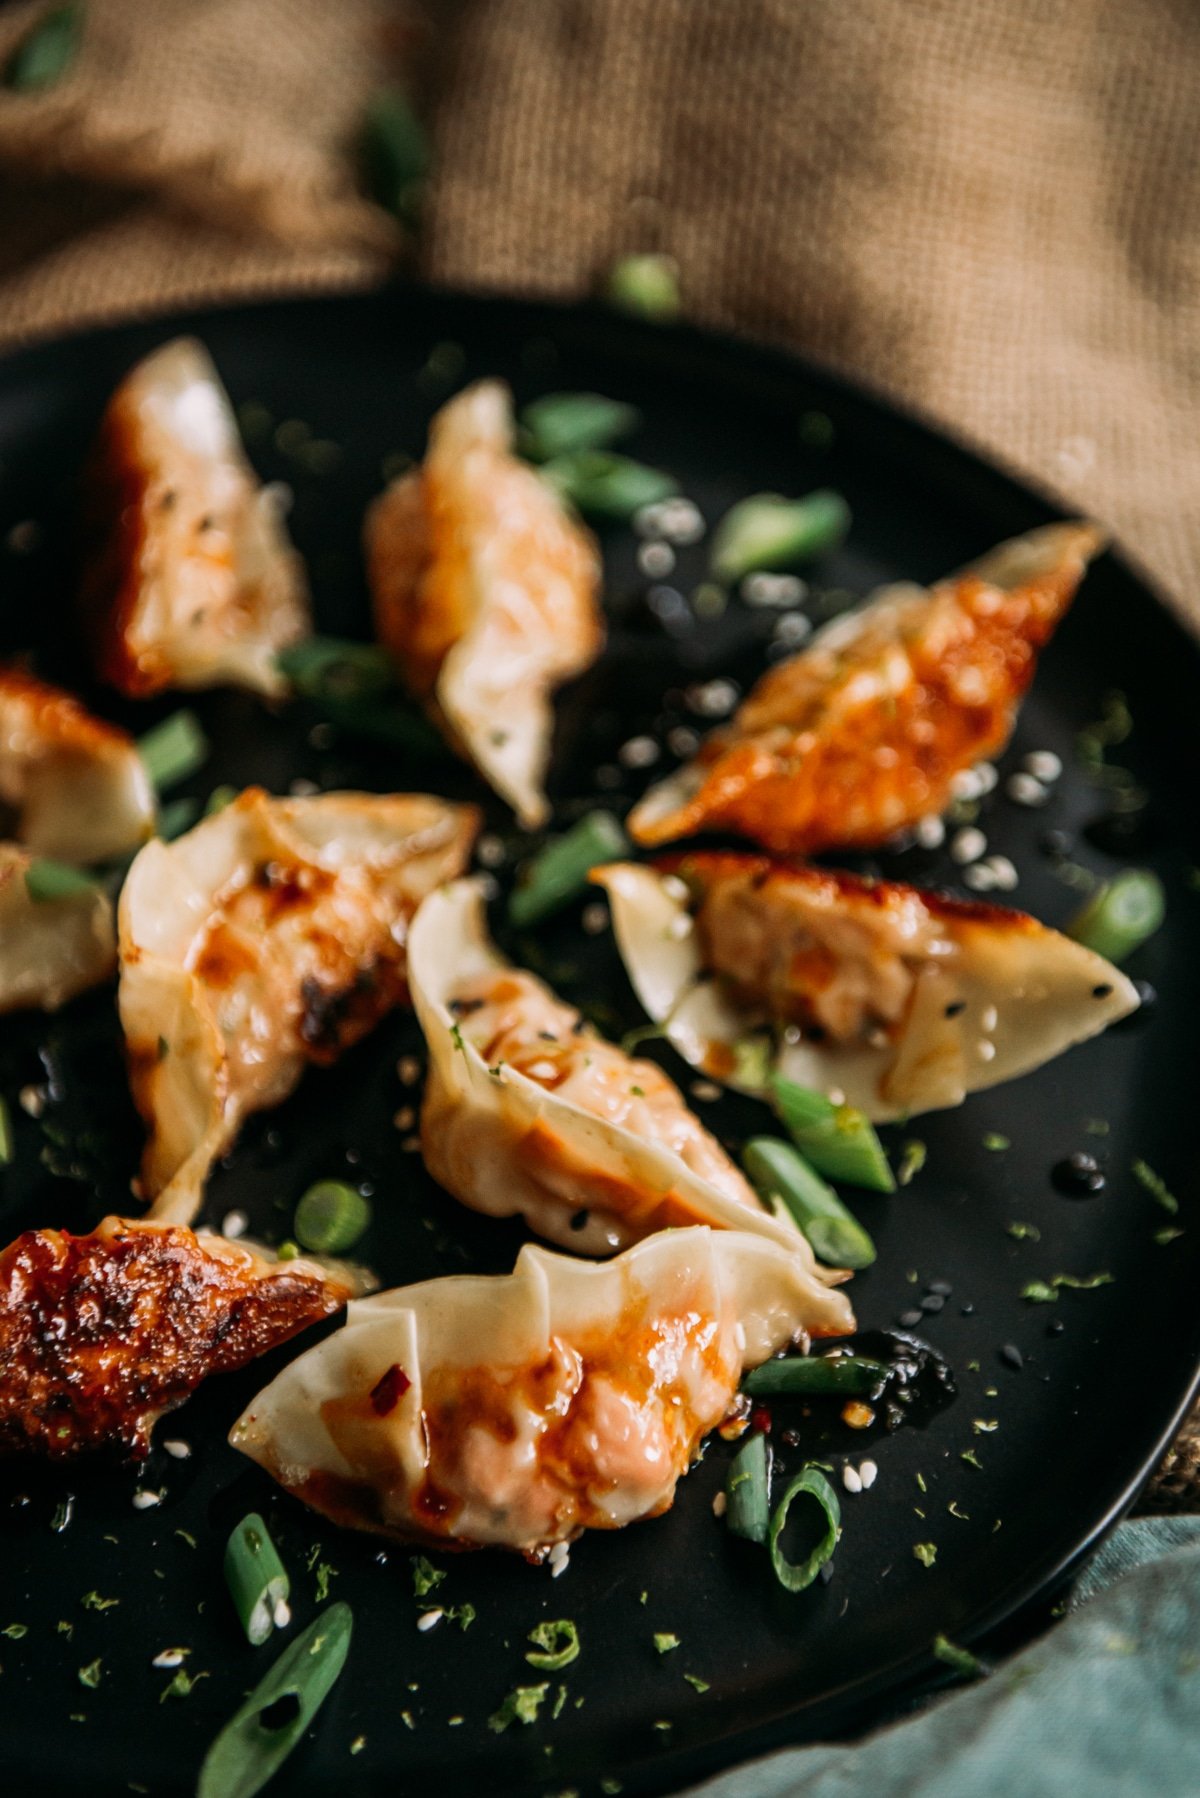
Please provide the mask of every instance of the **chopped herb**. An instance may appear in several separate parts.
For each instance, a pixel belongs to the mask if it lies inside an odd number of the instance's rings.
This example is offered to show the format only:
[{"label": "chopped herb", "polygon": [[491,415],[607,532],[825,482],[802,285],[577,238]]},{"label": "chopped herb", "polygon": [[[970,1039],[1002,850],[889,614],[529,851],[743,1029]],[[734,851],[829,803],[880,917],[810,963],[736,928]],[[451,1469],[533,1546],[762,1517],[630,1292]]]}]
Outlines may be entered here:
[{"label": "chopped herb", "polygon": [[645,1095],[644,1089],[639,1086],[635,1085],[630,1088],[630,1096],[644,1097]]},{"label": "chopped herb", "polygon": [[991,1152],[1003,1152],[1010,1148],[1011,1144],[1009,1137],[993,1132],[987,1132],[982,1139],[982,1144],[985,1149]]},{"label": "chopped herb", "polygon": [[975,1434],[989,1434],[995,1432],[998,1428],[998,1420],[975,1419],[972,1426]]},{"label": "chopped herb", "polygon": [[170,1698],[187,1698],[199,1681],[209,1676],[204,1670],[190,1675],[185,1668],[180,1667],[160,1694],[160,1703]]},{"label": "chopped herb", "polygon": [[190,1548],[195,1549],[197,1545],[196,1538],[189,1532],[180,1528],[176,1528],[174,1534],[185,1542]]},{"label": "chopped herb", "polygon": [[1166,1226],[1154,1232],[1153,1237],[1154,1243],[1159,1246],[1164,1246],[1183,1235],[1184,1231],[1176,1226]]},{"label": "chopped herb", "polygon": [[680,1646],[680,1639],[677,1635],[667,1632],[655,1632],[653,1640],[655,1651],[660,1655],[667,1654]]},{"label": "chopped herb", "polygon": [[322,1604],[328,1599],[330,1580],[337,1575],[338,1571],[335,1567],[326,1562],[320,1562],[316,1568],[315,1591],[315,1601]]},{"label": "chopped herb", "polygon": [[1164,1210],[1173,1215],[1178,1212],[1179,1202],[1159,1175],[1142,1159],[1138,1158],[1131,1163],[1131,1171],[1138,1182]]},{"label": "chopped herb", "polygon": [[569,501],[583,513],[618,520],[628,519],[645,506],[655,504],[678,493],[680,483],[671,475],[610,451],[584,450],[558,456],[542,464],[537,472],[562,499]]},{"label": "chopped herb", "polygon": [[710,1690],[710,1683],[699,1676],[689,1672],[685,1672],[683,1677],[698,1693],[702,1694]]},{"label": "chopped herb", "polygon": [[86,1687],[94,1689],[99,1686],[102,1675],[102,1659],[98,1657],[86,1666],[79,1669],[77,1675],[79,1682]]},{"label": "chopped herb", "polygon": [[605,449],[637,429],[641,417],[633,406],[592,393],[556,393],[543,396],[526,406],[520,416],[519,441],[522,453],[533,461],[544,462],[558,455],[583,450]]},{"label": "chopped herb", "polygon": [[464,1054],[466,1053],[465,1045],[460,1024],[456,1022],[450,1026],[450,1036],[455,1050]]},{"label": "chopped herb", "polygon": [[447,1577],[446,1571],[433,1565],[424,1555],[411,1558],[414,1594],[418,1598],[424,1598]]},{"label": "chopped herb", "polygon": [[47,12],[19,39],[4,68],[3,81],[5,88],[16,91],[35,91],[51,87],[66,74],[75,60],[82,36],[83,6],[76,0]]},{"label": "chopped herb", "polygon": [[607,277],[605,292],[610,303],[622,311],[659,322],[674,318],[680,312],[681,302],[678,266],[673,258],[660,252],[626,255],[614,264]]},{"label": "chopped herb", "polygon": [[488,1728],[495,1733],[503,1733],[514,1721],[529,1726],[537,1720],[539,1710],[549,1690],[549,1681],[533,1686],[518,1686],[505,1697],[499,1707],[488,1719]]},{"label": "chopped herb", "polygon": [[1035,1242],[1040,1241],[1041,1234],[1039,1228],[1031,1223],[1018,1221],[1014,1221],[1005,1226],[1007,1233],[1016,1240],[1031,1240]]},{"label": "chopped herb", "polygon": [[6,1638],[14,1641],[24,1638],[28,1632],[28,1626],[23,1623],[15,1622],[5,1627],[0,1633]]},{"label": "chopped herb", "polygon": [[1099,1136],[1107,1136],[1110,1131],[1110,1124],[1106,1119],[1092,1118],[1085,1121],[1085,1131],[1089,1134]]},{"label": "chopped herb", "polygon": [[919,1139],[907,1139],[901,1146],[900,1155],[896,1171],[896,1178],[899,1186],[907,1186],[918,1172],[922,1170],[927,1160],[927,1145]]},{"label": "chopped herb", "polygon": [[956,1501],[952,1500],[948,1502],[947,1509],[952,1516],[964,1521],[970,1521],[969,1516],[960,1510]]},{"label": "chopped herb", "polygon": [[987,1670],[983,1662],[968,1650],[956,1644],[943,1634],[938,1634],[934,1639],[933,1650],[935,1657],[964,1678],[974,1678],[986,1674]]},{"label": "chopped herb", "polygon": [[914,1557],[926,1568],[931,1568],[935,1563],[938,1551],[936,1544],[929,1542],[922,1542],[914,1545],[913,1550]]},{"label": "chopped herb", "polygon": [[1031,1302],[1041,1303],[1057,1301],[1058,1294],[1054,1287],[1040,1280],[1034,1280],[1027,1283],[1021,1290],[1021,1297]]},{"label": "chopped herb", "polygon": [[772,493],[755,494],[735,504],[721,519],[713,535],[710,563],[713,576],[730,584],[757,570],[785,568],[829,552],[842,542],[850,525],[850,510],[842,496],[829,490],[820,490],[794,501]]},{"label": "chopped herb", "polygon": [[57,1633],[64,1634],[70,1639],[73,1635],[74,1625],[70,1621],[60,1620],[56,1625],[56,1629]]},{"label": "chopped herb", "polygon": [[361,1753],[366,1745],[367,1738],[360,1734],[351,1743],[349,1747],[349,1753],[353,1756]]},{"label": "chopped herb", "polygon": [[526,1661],[539,1670],[558,1672],[576,1660],[581,1652],[577,1627],[571,1619],[542,1621],[529,1632],[528,1640],[535,1646],[525,1654]]},{"label": "chopped herb", "polygon": [[474,1606],[469,1602],[465,1602],[461,1605],[440,1607],[447,1622],[457,1623],[461,1631],[465,1632],[475,1620],[477,1614]]},{"label": "chopped herb", "polygon": [[915,1475],[916,1482],[921,1492],[923,1493],[927,1492],[927,1485],[923,1475],[919,1470]]},{"label": "chopped herb", "polygon": [[564,1709],[568,1695],[568,1689],[564,1684],[560,1684],[557,1690],[553,1707],[551,1713],[551,1720],[556,1721]]},{"label": "chopped herb", "polygon": [[961,1451],[960,1458],[962,1461],[978,1470],[982,1471],[982,1463],[980,1462],[976,1453],[972,1448],[965,1451]]},{"label": "chopped herb", "polygon": [[1106,1271],[1083,1277],[1066,1274],[1055,1274],[1048,1282],[1037,1280],[1031,1281],[1022,1288],[1020,1296],[1028,1301],[1041,1303],[1057,1301],[1059,1289],[1088,1291],[1114,1283],[1114,1276]]},{"label": "chopped herb", "polygon": [[119,1598],[103,1598],[95,1591],[90,1591],[80,1600],[83,1607],[87,1609],[102,1612],[114,1607],[120,1603]]}]

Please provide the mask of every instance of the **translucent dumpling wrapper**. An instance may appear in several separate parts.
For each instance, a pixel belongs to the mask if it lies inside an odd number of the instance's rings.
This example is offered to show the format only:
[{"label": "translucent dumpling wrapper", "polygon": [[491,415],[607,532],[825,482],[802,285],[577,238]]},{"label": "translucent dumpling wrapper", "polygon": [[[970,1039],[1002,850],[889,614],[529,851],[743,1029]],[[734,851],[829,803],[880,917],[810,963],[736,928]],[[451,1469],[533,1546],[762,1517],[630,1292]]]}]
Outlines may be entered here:
[{"label": "translucent dumpling wrapper", "polygon": [[806,650],[769,668],[726,726],[709,735],[694,760],[650,789],[629,815],[628,826],[637,842],[657,845],[705,830],[733,831],[777,852],[809,854],[836,847],[874,847],[948,805],[955,775],[1004,748],[1042,649],[1070,604],[1090,559],[1104,546],[1100,530],[1086,523],[1050,525],[1000,546],[971,567],[928,590],[912,586],[886,587],[863,606],[818,630]]},{"label": "translucent dumpling wrapper", "polygon": [[955,901],[908,886],[738,853],[689,853],[657,867],[626,863],[597,868],[593,878],[607,890],[619,950],[641,1002],[684,1058],[713,1078],[752,1093],[765,1092],[771,1072],[848,1103],[877,1121],[958,1105],[968,1093],[1026,1073],[1137,1008],[1134,984],[1101,956],[1022,913],[982,903]]},{"label": "translucent dumpling wrapper", "polygon": [[531,829],[550,815],[544,787],[553,731],[552,691],[588,667],[602,651],[604,633],[599,602],[600,560],[594,540],[541,478],[512,454],[513,428],[510,393],[500,382],[483,381],[458,394],[435,417],[423,466],[392,484],[370,509],[364,535],[379,638],[392,654],[407,684],[451,741]]},{"label": "translucent dumpling wrapper", "polygon": [[71,999],[110,978],[117,968],[117,943],[113,904],[106,891],[96,885],[55,899],[37,900],[30,895],[26,878],[34,857],[16,844],[0,843],[0,1013],[26,1009],[56,1010]]},{"label": "translucent dumpling wrapper", "polygon": [[170,844],[154,841],[137,855],[120,896],[120,1007],[134,1098],[150,1132],[142,1164],[142,1186],[157,1218],[186,1223],[195,1215],[210,1163],[228,1148],[247,1114],[277,1104],[293,1090],[307,1064],[331,1064],[407,996],[406,957],[409,921],[425,894],[463,869],[479,822],[475,809],[424,796],[339,793],[282,800],[253,788]]},{"label": "translucent dumpling wrapper", "polygon": [[275,656],[311,630],[306,577],[283,523],[284,493],[259,482],[243,451],[227,396],[205,348],[193,338],[172,341],[137,365],[110,399],[89,465],[86,493],[87,554],[80,600],[102,677],[128,696],[143,697],[169,688],[198,689],[231,684],[274,696],[287,690]]},{"label": "translucent dumpling wrapper", "polygon": [[534,975],[506,964],[487,937],[480,883],[463,879],[426,899],[412,927],[409,962],[413,999],[430,1052],[421,1123],[422,1150],[429,1173],[463,1203],[494,1216],[522,1215],[536,1233],[579,1253],[607,1254],[665,1227],[700,1224],[760,1233],[814,1266],[811,1248],[790,1221],[767,1212],[719,1144],[687,1107],[678,1089],[655,1063],[634,1059],[594,1031]]},{"label": "translucent dumpling wrapper", "polygon": [[527,1245],[510,1276],[448,1276],[351,1303],[344,1327],[293,1362],[250,1404],[229,1439],[295,1495],[341,1524],[435,1544],[509,1547],[534,1558],[588,1528],[613,1529],[666,1511],[703,1438],[727,1414],[743,1373],[798,1337],[846,1333],[854,1324],[845,1296],[817,1282],[793,1254],[758,1235],[693,1228],[658,1234],[608,1262],[586,1263]]},{"label": "translucent dumpling wrapper", "polygon": [[144,1458],[156,1419],[183,1402],[208,1375],[234,1370],[344,1306],[355,1287],[341,1272],[299,1257],[281,1264],[269,1251],[185,1228],[107,1217],[87,1236],[46,1229],[23,1233],[0,1254],[0,1455],[33,1454],[60,1461],[95,1452]]},{"label": "translucent dumpling wrapper", "polygon": [[88,863],[122,856],[147,840],[155,829],[154,791],[131,735],[91,714],[73,696],[14,667],[0,667],[0,803],[11,812],[11,834],[34,854],[65,862]]}]

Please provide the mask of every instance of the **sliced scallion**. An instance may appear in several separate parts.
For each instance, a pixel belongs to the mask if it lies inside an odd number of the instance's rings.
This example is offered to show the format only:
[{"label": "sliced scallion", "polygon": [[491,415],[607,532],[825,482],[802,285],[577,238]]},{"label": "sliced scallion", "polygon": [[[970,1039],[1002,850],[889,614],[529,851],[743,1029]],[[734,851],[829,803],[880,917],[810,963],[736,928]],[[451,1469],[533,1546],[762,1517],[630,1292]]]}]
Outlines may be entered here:
[{"label": "sliced scallion", "polygon": [[0,1166],[9,1166],[14,1158],[15,1147],[11,1111],[6,1099],[0,1096]]},{"label": "sliced scallion", "polygon": [[589,872],[598,865],[618,859],[630,853],[628,839],[619,821],[610,812],[591,811],[564,834],[545,843],[525,867],[509,898],[508,913],[510,922],[519,928],[541,921],[587,891]]},{"label": "sliced scallion", "polygon": [[520,414],[520,442],[523,453],[533,461],[544,462],[561,455],[583,450],[604,449],[637,429],[641,417],[633,406],[592,393],[550,393],[530,403]]},{"label": "sliced scallion", "polygon": [[756,494],[736,504],[722,519],[714,532],[711,555],[711,571],[720,580],[731,583],[754,571],[783,568],[831,551],[843,540],[850,526],[850,510],[842,496],[830,490],[818,490],[796,501],[773,494]]},{"label": "sliced scallion", "polygon": [[50,903],[74,898],[97,891],[98,884],[91,876],[79,869],[64,863],[45,858],[39,858],[30,862],[25,873],[25,884],[29,899],[35,903]]},{"label": "sliced scallion", "polygon": [[294,1235],[303,1247],[314,1253],[341,1254],[353,1247],[371,1223],[371,1208],[365,1196],[346,1183],[333,1180],[321,1180],[309,1187],[298,1202],[294,1218]]},{"label": "sliced scallion", "polygon": [[155,789],[160,794],[189,777],[201,767],[209,755],[209,742],[195,714],[186,708],[170,715],[140,737],[136,745],[144,767]]},{"label": "sliced scallion", "polygon": [[1095,891],[1067,927],[1067,935],[1111,962],[1120,963],[1160,928],[1165,914],[1165,902],[1162,884],[1155,874],[1147,870],[1127,869]]},{"label": "sliced scallion", "polygon": [[237,1525],[228,1539],[224,1559],[225,1579],[246,1636],[252,1645],[259,1646],[267,1640],[284,1616],[290,1591],[289,1578],[261,1516],[252,1512]]},{"label": "sliced scallion", "polygon": [[791,1137],[812,1166],[825,1177],[881,1192],[895,1192],[896,1181],[874,1128],[861,1112],[845,1104],[836,1105],[823,1095],[775,1074],[769,1081],[776,1109]]},{"label": "sliced scallion", "polygon": [[269,1780],[307,1730],[344,1666],[352,1632],[352,1614],[348,1605],[340,1602],[331,1605],[287,1648],[213,1742],[205,1758],[197,1787],[197,1798],[252,1798]]},{"label": "sliced scallion", "polygon": [[394,674],[388,654],[377,645],[351,640],[317,636],[305,639],[278,651],[275,664],[299,693],[317,700],[336,698],[354,700],[387,692],[394,686]]},{"label": "sliced scallion", "polygon": [[529,1632],[528,1639],[535,1646],[525,1654],[525,1660],[539,1670],[557,1672],[574,1662],[579,1657],[580,1647],[578,1628],[571,1619],[542,1621]]},{"label": "sliced scallion", "polygon": [[725,1521],[731,1532],[750,1541],[762,1544],[767,1540],[769,1521],[770,1448],[765,1435],[757,1431],[743,1442],[729,1467],[724,1489],[726,1498]]},{"label": "sliced scallion", "polygon": [[680,312],[681,298],[678,266],[672,257],[661,253],[640,253],[621,258],[611,269],[606,282],[606,296],[611,304],[626,312],[658,321],[674,318]]},{"label": "sliced scallion", "polygon": [[585,514],[626,521],[644,507],[657,503],[678,493],[680,483],[671,475],[610,451],[598,450],[580,450],[557,456],[540,465],[539,473],[559,495]]},{"label": "sliced scallion", "polygon": [[742,1383],[742,1390],[756,1397],[798,1394],[825,1394],[853,1397],[867,1397],[877,1394],[889,1371],[885,1364],[866,1357],[848,1356],[791,1356],[768,1360],[747,1373]]},{"label": "sliced scallion", "polygon": [[[768,1545],[776,1577],[786,1590],[797,1593],[809,1586],[832,1555],[836,1546],[840,1519],[840,1506],[835,1492],[819,1468],[809,1463],[792,1481],[770,1519]],[[785,1556],[780,1541],[792,1504],[799,1497],[806,1497],[817,1506],[823,1518],[824,1530],[816,1545],[802,1562],[791,1562]]]},{"label": "sliced scallion", "polygon": [[67,72],[76,58],[82,34],[83,8],[76,0],[55,8],[43,16],[18,41],[4,68],[3,81],[7,88],[17,91],[36,91],[52,86]]},{"label": "sliced scallion", "polygon": [[783,1201],[820,1259],[830,1265],[862,1270],[874,1261],[877,1253],[869,1236],[835,1194],[791,1145],[775,1138],[754,1138],[745,1145],[742,1154],[743,1166],[757,1192],[769,1203],[775,1196]]}]

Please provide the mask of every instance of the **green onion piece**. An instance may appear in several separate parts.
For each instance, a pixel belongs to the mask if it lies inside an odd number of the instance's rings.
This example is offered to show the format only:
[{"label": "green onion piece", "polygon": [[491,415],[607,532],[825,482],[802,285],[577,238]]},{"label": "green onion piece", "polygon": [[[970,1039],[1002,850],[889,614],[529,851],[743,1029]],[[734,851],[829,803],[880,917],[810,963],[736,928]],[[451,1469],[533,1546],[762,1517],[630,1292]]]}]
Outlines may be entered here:
[{"label": "green onion piece", "polygon": [[340,1254],[353,1247],[371,1223],[371,1207],[361,1193],[343,1182],[323,1179],[309,1187],[298,1202],[294,1218],[294,1235],[303,1247],[314,1253]]},{"label": "green onion piece", "polygon": [[644,507],[661,501],[679,492],[679,482],[671,475],[610,451],[598,450],[581,450],[557,456],[541,465],[539,473],[559,495],[584,513],[619,520],[627,520]]},{"label": "green onion piece", "polygon": [[791,1356],[768,1360],[747,1373],[742,1383],[742,1390],[754,1396],[801,1394],[826,1394],[842,1396],[868,1397],[876,1395],[890,1372],[886,1365],[866,1357],[844,1356]]},{"label": "green onion piece", "polygon": [[664,321],[676,317],[682,307],[678,266],[672,257],[659,253],[642,253],[621,258],[609,271],[605,291],[608,301],[620,310],[653,320]]},{"label": "green onion piece", "polygon": [[360,139],[360,159],[363,181],[372,199],[406,223],[413,224],[418,213],[423,183],[431,156],[427,136],[403,89],[392,84],[376,91],[367,103]]},{"label": "green onion piece", "polygon": [[352,1630],[352,1612],[347,1604],[338,1601],[322,1613],[284,1652],[216,1738],[205,1757],[197,1788],[197,1798],[251,1798],[264,1786],[306,1732],[344,1666]]},{"label": "green onion piece", "polygon": [[310,637],[280,650],[275,657],[276,665],[299,693],[317,700],[332,698],[354,700],[391,691],[395,684],[393,668],[387,653],[378,645],[328,637]]},{"label": "green onion piece", "polygon": [[1166,912],[1162,885],[1157,876],[1146,870],[1128,869],[1097,889],[1067,927],[1067,935],[1115,964],[1122,961],[1161,927]]},{"label": "green onion piece", "polygon": [[[840,1521],[840,1506],[835,1492],[824,1475],[815,1465],[809,1464],[792,1480],[771,1518],[768,1543],[775,1575],[787,1591],[798,1592],[809,1586],[832,1555],[836,1546]],[[817,1505],[824,1518],[825,1528],[820,1540],[805,1560],[798,1563],[789,1562],[779,1544],[793,1501],[804,1495]]]},{"label": "green onion piece", "polygon": [[986,1674],[987,1668],[981,1660],[967,1649],[955,1643],[943,1634],[939,1634],[934,1638],[933,1651],[936,1658],[963,1678],[974,1678]]},{"label": "green onion piece", "polygon": [[6,1099],[0,1096],[0,1166],[9,1166],[14,1159],[15,1145],[11,1111]]},{"label": "green onion piece", "polygon": [[561,836],[547,841],[533,858],[524,866],[507,904],[509,921],[516,927],[525,927],[553,914],[587,890],[589,873],[598,865],[622,858],[629,853],[629,842],[619,821],[610,812],[592,811]]},{"label": "green onion piece", "polygon": [[44,858],[39,858],[30,862],[25,873],[25,884],[29,898],[35,903],[48,903],[75,898],[98,890],[98,884],[90,875],[68,864]]},{"label": "green onion piece", "polygon": [[201,767],[208,756],[210,748],[207,737],[194,713],[186,709],[181,709],[167,717],[138,739],[137,748],[146,771],[157,792],[161,793],[191,776]]},{"label": "green onion piece", "polygon": [[730,1465],[724,1489],[726,1499],[725,1522],[731,1533],[760,1544],[766,1542],[770,1518],[769,1513],[770,1451],[765,1435],[757,1431],[742,1444]]},{"label": "green onion piece", "polygon": [[557,1672],[574,1662],[579,1657],[580,1647],[577,1627],[571,1619],[542,1621],[529,1632],[528,1640],[534,1644],[534,1649],[525,1653],[526,1662],[541,1670]]},{"label": "green onion piece", "polygon": [[290,1590],[289,1578],[261,1516],[252,1512],[237,1525],[228,1539],[224,1559],[225,1579],[248,1641],[255,1646],[261,1646],[277,1626],[277,1618],[284,1615]]},{"label": "green onion piece", "polygon": [[823,1095],[774,1074],[769,1083],[778,1114],[799,1149],[818,1172],[828,1178],[886,1193],[896,1191],[896,1182],[874,1127],[861,1112],[847,1105],[836,1105]]},{"label": "green onion piece", "polygon": [[1136,1180],[1164,1210],[1173,1215],[1179,1211],[1179,1202],[1160,1175],[1141,1158],[1136,1158],[1131,1164],[1131,1170]]},{"label": "green onion piece", "polygon": [[856,1269],[867,1268],[876,1258],[876,1250],[869,1236],[834,1193],[791,1145],[775,1138],[754,1138],[745,1145],[742,1154],[743,1166],[758,1194],[769,1203],[774,1196],[783,1201],[820,1259],[831,1265]]},{"label": "green onion piece", "polygon": [[157,835],[164,841],[173,841],[189,830],[201,814],[200,800],[190,796],[183,796],[167,803],[159,811]]},{"label": "green onion piece", "polygon": [[828,552],[840,545],[850,526],[850,508],[838,493],[820,489],[801,499],[789,500],[774,494],[757,494],[738,503],[722,518],[713,535],[710,566],[716,578],[730,583],[755,570],[783,568]]},{"label": "green onion piece", "polygon": [[544,396],[526,406],[520,416],[520,442],[523,454],[533,461],[544,462],[558,456],[579,451],[603,449],[637,429],[641,417],[633,406],[592,393],[557,393]]},{"label": "green onion piece", "polygon": [[238,797],[238,789],[228,783],[219,785],[212,790],[204,806],[204,813],[205,817],[214,815],[224,809]]},{"label": "green onion piece", "polygon": [[3,79],[5,88],[18,91],[35,91],[54,85],[67,71],[75,60],[82,35],[82,6],[76,2],[56,8],[45,15],[19,40],[5,67]]}]

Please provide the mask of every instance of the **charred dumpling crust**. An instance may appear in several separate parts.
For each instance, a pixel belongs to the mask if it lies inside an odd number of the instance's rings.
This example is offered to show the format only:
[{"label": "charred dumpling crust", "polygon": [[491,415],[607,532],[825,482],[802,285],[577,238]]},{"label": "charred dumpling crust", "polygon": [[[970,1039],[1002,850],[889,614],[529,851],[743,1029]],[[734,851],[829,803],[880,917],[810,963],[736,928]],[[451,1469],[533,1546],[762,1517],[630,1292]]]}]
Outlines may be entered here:
[{"label": "charred dumpling crust", "polygon": [[246,1114],[277,1104],[293,1090],[307,1064],[331,1064],[407,996],[406,948],[409,922],[423,896],[462,870],[479,824],[475,809],[422,795],[329,794],[284,800],[252,789],[169,845],[155,841],[138,854],[124,885],[119,906],[120,980],[118,996],[134,1099],[149,1129],[141,1182],[158,1218],[185,1223],[194,1218],[210,1164],[231,1144]]},{"label": "charred dumpling crust", "polygon": [[145,697],[170,688],[196,689],[235,684],[272,696],[287,690],[275,664],[276,653],[311,630],[305,573],[283,525],[280,492],[261,486],[241,447],[231,408],[212,361],[200,342],[182,337],[154,352],[131,371],[109,402],[89,464],[85,492],[85,558],[80,604],[101,677],[129,697]]},{"label": "charred dumpling crust", "polygon": [[11,834],[34,854],[68,862],[96,862],[126,854],[153,835],[155,816],[154,790],[130,734],[93,715],[71,694],[35,678],[20,668],[0,665],[0,803],[14,813]]},{"label": "charred dumpling crust", "polygon": [[182,1228],[107,1218],[90,1235],[78,1236],[50,1229],[20,1235],[0,1256],[0,1455],[34,1454],[61,1461],[96,1452],[139,1459],[148,1454],[153,1426],[162,1414],[183,1403],[208,1375],[236,1369],[345,1305],[351,1289],[313,1263],[301,1260],[278,1264],[249,1248]]},{"label": "charred dumpling crust", "polygon": [[545,483],[513,454],[511,397],[502,383],[485,380],[456,395],[433,420],[425,463],[389,486],[367,514],[365,546],[378,635],[410,688],[454,746],[466,756],[530,829],[543,824],[550,813],[544,789],[553,723],[553,689],[590,666],[602,650],[604,634],[599,602],[600,560],[594,540]]},{"label": "charred dumpling crust", "polygon": [[590,1264],[527,1245],[510,1276],[448,1276],[351,1304],[345,1327],[296,1360],[251,1403],[229,1438],[296,1496],[342,1525],[437,1545],[508,1547],[535,1559],[588,1528],[611,1529],[666,1511],[704,1436],[725,1417],[743,1373],[798,1336],[841,1334],[855,1327],[847,1298],[821,1284],[785,1248],[757,1236],[695,1228],[657,1234],[612,1261]]},{"label": "charred dumpling crust", "polygon": [[970,568],[928,590],[907,586],[884,589],[866,605],[822,628],[804,651],[766,671],[726,728],[713,732],[692,762],[650,790],[629,815],[629,828],[637,841],[652,846],[706,830],[730,830],[778,853],[809,854],[837,847],[874,847],[950,803],[953,776],[1006,744],[1038,657],[1074,596],[1089,561],[1103,546],[1102,534],[1088,523],[1047,526],[997,548]]},{"label": "charred dumpling crust", "polygon": [[31,1009],[52,1011],[112,976],[118,963],[114,906],[106,891],[98,886],[46,903],[35,902],[29,894],[26,877],[34,858],[16,844],[0,843],[0,1013]]},{"label": "charred dumpling crust", "polygon": [[657,865],[611,864],[593,875],[608,892],[619,950],[642,1003],[686,1059],[713,1078],[746,1091],[761,1091],[770,1071],[843,1099],[878,1121],[956,1105],[969,1093],[1028,1072],[1137,1007],[1133,984],[1102,957],[1023,913],[980,902],[957,901],[914,887],[745,853],[693,852],[661,859]]}]

